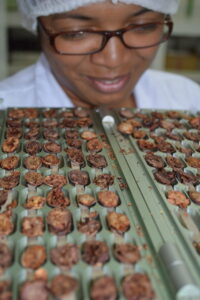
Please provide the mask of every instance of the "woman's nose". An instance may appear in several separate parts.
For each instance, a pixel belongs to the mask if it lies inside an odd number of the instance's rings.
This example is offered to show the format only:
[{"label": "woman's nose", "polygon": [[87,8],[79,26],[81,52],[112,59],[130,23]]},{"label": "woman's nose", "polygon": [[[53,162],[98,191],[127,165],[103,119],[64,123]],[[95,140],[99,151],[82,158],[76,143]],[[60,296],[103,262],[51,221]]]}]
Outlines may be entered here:
[{"label": "woman's nose", "polygon": [[115,68],[120,65],[123,64],[129,60],[130,58],[131,49],[126,48],[118,37],[111,37],[103,49],[99,52],[91,55],[91,59],[93,63],[101,65],[111,69]]}]

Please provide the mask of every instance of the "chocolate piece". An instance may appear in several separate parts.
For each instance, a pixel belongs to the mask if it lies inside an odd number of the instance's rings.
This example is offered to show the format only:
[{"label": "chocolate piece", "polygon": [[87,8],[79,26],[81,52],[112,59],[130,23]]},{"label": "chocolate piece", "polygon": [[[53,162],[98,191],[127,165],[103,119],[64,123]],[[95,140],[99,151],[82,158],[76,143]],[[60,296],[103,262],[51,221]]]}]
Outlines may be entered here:
[{"label": "chocolate piece", "polygon": [[133,264],[137,263],[140,259],[141,258],[138,246],[128,243],[124,243],[126,244],[116,244],[114,248],[114,255],[116,259],[123,263],[128,264]]},{"label": "chocolate piece", "polygon": [[3,204],[4,205],[7,200],[8,195],[8,191],[6,190],[0,190],[0,208]]},{"label": "chocolate piece", "polygon": [[97,138],[97,134],[95,132],[87,130],[83,131],[81,134],[81,138],[88,141],[94,138]]},{"label": "chocolate piece", "polygon": [[132,125],[133,126],[133,130],[137,129],[138,128],[142,127],[142,123],[139,121],[135,119],[129,119],[125,122]]},{"label": "chocolate piece", "polygon": [[160,135],[157,135],[153,133],[150,133],[150,136],[156,143],[157,144],[165,142],[165,137]]},{"label": "chocolate piece", "polygon": [[196,129],[200,130],[200,118],[198,115],[197,117],[193,117],[189,122],[192,127]]},{"label": "chocolate piece", "polygon": [[58,174],[51,174],[53,175],[49,175],[44,178],[43,183],[51,187],[61,187],[65,185],[66,183],[67,185],[67,179],[64,175]]},{"label": "chocolate piece", "polygon": [[97,215],[92,212],[82,220],[79,221],[77,225],[79,231],[87,235],[92,236],[96,235],[101,229],[101,224],[99,220],[96,219],[99,217],[98,212]]},{"label": "chocolate piece", "polygon": [[162,184],[171,185],[175,185],[177,181],[176,182],[176,177],[174,172],[172,171],[167,171],[163,169],[160,170],[154,173],[154,176],[157,181]]},{"label": "chocolate piece", "polygon": [[176,111],[170,111],[166,112],[168,117],[174,119],[181,119],[182,117],[181,113]]},{"label": "chocolate piece", "polygon": [[[5,244],[6,243],[0,242],[0,267],[4,269],[9,267],[10,265],[11,267],[12,261],[12,253],[11,249]],[[0,298],[1,300],[1,296]]]},{"label": "chocolate piece", "polygon": [[161,127],[167,130],[168,131],[172,131],[175,127],[174,123],[171,121],[161,120],[160,123],[160,127]]},{"label": "chocolate piece", "polygon": [[44,300],[48,300],[49,298],[49,293],[46,281],[45,281],[41,279],[34,279],[36,280],[26,281],[22,284],[22,285],[20,289],[20,300],[39,300],[37,299]]},{"label": "chocolate piece", "polygon": [[191,140],[195,142],[199,142],[200,140],[200,133],[198,132],[192,132],[186,131],[188,132],[184,132],[183,135],[189,140]]},{"label": "chocolate piece", "polygon": [[79,149],[69,148],[64,150],[67,152],[68,157],[70,161],[77,164],[78,165],[84,166],[85,163],[84,158],[83,152]]},{"label": "chocolate piece", "polygon": [[10,290],[11,286],[11,283],[9,281],[5,280],[1,280],[0,283],[0,299],[3,300],[12,300],[12,294]]},{"label": "chocolate piece", "polygon": [[63,192],[60,187],[55,187],[57,188],[54,188],[48,193],[47,198],[47,202],[49,206],[54,207],[63,208],[70,205],[70,201],[68,197],[65,197],[65,196]]},{"label": "chocolate piece", "polygon": [[112,277],[104,275],[94,280],[91,287],[90,294],[91,300],[116,300],[117,298],[117,288],[114,280]]},{"label": "chocolate piece", "polygon": [[26,142],[25,145],[25,151],[30,155],[34,155],[41,151],[41,147],[42,148],[40,143],[37,141],[33,140],[33,141]]},{"label": "chocolate piece", "polygon": [[8,117],[14,119],[23,119],[24,115],[24,110],[19,108],[15,109],[10,109],[8,112]]},{"label": "chocolate piece", "polygon": [[181,136],[177,134],[173,134],[172,132],[167,132],[166,135],[167,138],[177,141],[181,141],[182,139],[182,137]]},{"label": "chocolate piece", "polygon": [[72,118],[66,118],[62,120],[61,119],[61,123],[60,121],[59,127],[64,128],[76,128],[77,126],[77,120],[76,120]]},{"label": "chocolate piece", "polygon": [[82,205],[89,207],[95,204],[96,202],[96,200],[92,195],[88,194],[81,194],[77,196],[77,200],[79,204],[80,203]]},{"label": "chocolate piece", "polygon": [[94,138],[90,140],[87,142],[87,150],[91,152],[100,152],[103,148],[102,143],[96,138]]},{"label": "chocolate piece", "polygon": [[107,188],[111,185],[113,185],[114,181],[114,176],[109,174],[101,174],[95,177],[93,182],[98,186],[100,186],[102,188]]},{"label": "chocolate piece", "polygon": [[72,217],[70,211],[65,208],[66,209],[60,208],[55,208],[50,211],[49,212],[47,216],[47,222],[49,229],[50,232],[57,235],[64,235],[72,231]]},{"label": "chocolate piece", "polygon": [[27,139],[35,139],[39,138],[40,134],[40,129],[37,127],[33,127],[31,128],[25,133],[24,138]]},{"label": "chocolate piece", "polygon": [[85,171],[75,170],[73,170],[69,172],[68,175],[70,182],[75,185],[81,185],[85,186],[89,184],[90,182],[88,173]]},{"label": "chocolate piece", "polygon": [[39,185],[43,184],[44,177],[43,177],[41,173],[39,173],[30,171],[28,172],[24,175],[24,179],[26,180],[28,184],[35,186],[41,186]]},{"label": "chocolate piece", "polygon": [[22,254],[21,259],[21,263],[24,268],[37,269],[46,262],[46,251],[44,246],[40,245],[29,245]]},{"label": "chocolate piece", "polygon": [[7,119],[6,122],[7,127],[11,127],[15,128],[18,127],[22,127],[22,120],[19,120]]},{"label": "chocolate piece", "polygon": [[117,128],[120,133],[129,135],[133,133],[133,130],[134,128],[132,124],[124,121],[125,122],[120,122],[122,123],[118,124]]},{"label": "chocolate piece", "polygon": [[43,127],[46,128],[55,128],[59,125],[58,124],[57,120],[53,119],[46,119],[48,120],[44,120],[42,123]]},{"label": "chocolate piece", "polygon": [[14,225],[12,219],[11,213],[9,211],[5,211],[7,212],[0,213],[0,237],[4,237],[10,234],[14,231]]},{"label": "chocolate piece", "polygon": [[37,118],[38,116],[38,110],[35,108],[24,108],[23,110],[24,114],[24,118],[33,119]]},{"label": "chocolate piece", "polygon": [[185,166],[182,160],[176,157],[171,156],[167,156],[166,159],[167,163],[172,169],[176,169],[178,168],[183,169]]},{"label": "chocolate piece", "polygon": [[56,117],[57,112],[56,108],[52,108],[48,109],[47,108],[44,112],[43,110],[43,116],[46,118],[52,118]]},{"label": "chocolate piece", "polygon": [[50,155],[47,155],[43,157],[42,158],[42,164],[46,166],[46,167],[50,167],[55,166],[60,164],[60,160],[57,156],[53,154],[48,154]]},{"label": "chocolate piece", "polygon": [[165,116],[165,114],[163,113],[158,112],[154,111],[151,113],[151,115],[153,118],[162,120]]},{"label": "chocolate piece", "polygon": [[155,143],[148,140],[141,139],[137,141],[139,147],[141,151],[147,151],[145,150],[152,151],[157,151],[157,145]]},{"label": "chocolate piece", "polygon": [[58,129],[47,128],[49,129],[45,129],[43,133],[45,139],[49,140],[51,140],[49,141],[54,140],[59,138],[59,134],[57,130]]},{"label": "chocolate piece", "polygon": [[26,207],[24,208],[31,209],[40,209],[44,206],[46,202],[46,198],[38,195],[34,195],[36,196],[33,196],[27,199],[27,200],[24,206]]},{"label": "chocolate piece", "polygon": [[42,161],[41,157],[37,156],[32,155],[34,156],[29,156],[25,158],[24,163],[25,167],[30,170],[36,170],[41,167],[42,163]]},{"label": "chocolate piece", "polygon": [[11,153],[17,150],[19,146],[19,139],[14,137],[7,137],[9,138],[5,139],[2,145],[2,148],[3,152],[7,153]]},{"label": "chocolate piece", "polygon": [[185,161],[189,164],[188,165],[194,168],[198,168],[196,169],[200,168],[200,158],[198,157],[189,157],[185,159],[187,160]]},{"label": "chocolate piece", "polygon": [[74,115],[77,117],[81,118],[85,118],[89,116],[90,111],[89,110],[85,108],[78,107],[74,109]]},{"label": "chocolate piece", "polygon": [[75,130],[66,130],[65,135],[66,138],[73,138],[74,139],[79,137],[79,132]]},{"label": "chocolate piece", "polygon": [[130,222],[127,216],[124,214],[123,213],[109,212],[107,216],[107,220],[108,226],[109,227],[111,231],[115,231],[120,234],[121,234],[129,230],[130,226]]},{"label": "chocolate piece", "polygon": [[13,137],[18,138],[18,139],[22,137],[22,129],[18,127],[14,128],[16,127],[8,127],[6,131],[6,138]]},{"label": "chocolate piece", "polygon": [[50,253],[51,259],[54,264],[60,267],[65,267],[70,269],[70,268],[78,262],[79,258],[79,253],[78,246],[73,244],[68,244],[70,243],[63,245],[52,249]]},{"label": "chocolate piece", "polygon": [[102,205],[106,207],[110,207],[109,208],[118,206],[119,204],[119,198],[117,194],[115,192],[111,191],[100,191],[100,193],[99,191],[97,195],[98,199],[98,202]]},{"label": "chocolate piece", "polygon": [[134,273],[136,274],[127,275],[123,280],[122,285],[123,293],[127,300],[138,300],[140,299],[151,300],[155,298],[155,294],[152,288],[151,283],[147,275],[146,274],[138,273]]},{"label": "chocolate piece", "polygon": [[171,154],[175,152],[176,152],[176,151],[172,145],[171,143],[167,142],[161,142],[157,144],[158,151],[160,151],[166,153],[171,153]]},{"label": "chocolate piece", "polygon": [[194,191],[189,191],[188,193],[192,201],[199,205],[200,205],[200,192]]},{"label": "chocolate piece", "polygon": [[100,154],[89,154],[91,155],[87,155],[86,160],[87,158],[87,161],[91,167],[98,168],[100,168],[101,169],[106,167],[107,166],[107,162],[104,156]]},{"label": "chocolate piece", "polygon": [[109,250],[107,245],[105,242],[97,240],[89,240],[91,241],[87,241],[83,244],[83,248],[82,251],[83,251],[82,255],[82,259],[87,263],[94,266],[95,265],[101,265],[106,263],[109,259]]},{"label": "chocolate piece", "polygon": [[134,117],[134,116],[133,112],[129,109],[125,108],[122,108],[119,113],[121,117],[122,116],[123,118],[130,119]]},{"label": "chocolate piece", "polygon": [[176,176],[181,183],[186,184],[196,184],[198,182],[199,178],[191,173],[187,173],[181,170],[176,170]]},{"label": "chocolate piece", "polygon": [[200,254],[200,243],[194,242],[193,241],[193,246],[194,246],[198,254]]},{"label": "chocolate piece", "polygon": [[152,166],[153,167],[159,169],[163,169],[161,168],[165,167],[165,164],[163,160],[160,156],[153,154],[155,153],[149,152],[144,156],[146,157],[144,157],[148,165]]},{"label": "chocolate piece", "polygon": [[62,299],[62,297],[65,297],[69,295],[73,292],[75,292],[78,287],[78,280],[68,275],[60,274],[58,275],[56,275],[52,280],[50,284],[50,289],[52,293],[56,298],[57,299]]},{"label": "chocolate piece", "polygon": [[187,156],[191,156],[194,151],[189,147],[177,147],[177,148],[179,151]]},{"label": "chocolate piece", "polygon": [[35,128],[40,126],[40,124],[38,120],[26,120],[24,124],[26,127],[31,128]]},{"label": "chocolate piece", "polygon": [[13,188],[16,187],[19,183],[20,176],[20,172],[18,171],[13,171],[10,175],[6,176],[5,176],[2,178],[0,178],[0,187],[1,187],[8,190]]},{"label": "chocolate piece", "polygon": [[168,191],[167,196],[167,198],[168,202],[174,205],[176,205],[181,208],[187,208],[188,205],[190,205],[190,201],[185,195],[185,194],[179,191]]},{"label": "chocolate piece", "polygon": [[133,130],[133,133],[132,134],[134,138],[139,139],[143,139],[148,138],[147,132],[143,130]]},{"label": "chocolate piece", "polygon": [[74,115],[73,111],[62,111],[61,113],[60,111],[59,117],[62,118],[73,118],[74,116]]},{"label": "chocolate piece", "polygon": [[62,148],[61,147],[58,143],[52,141],[48,141],[50,142],[44,143],[43,148],[45,152],[56,153],[57,153],[61,152]]},{"label": "chocolate piece", "polygon": [[83,117],[77,120],[77,126],[82,128],[87,127],[89,127],[93,125],[93,122],[91,118],[87,117],[83,118]]},{"label": "chocolate piece", "polygon": [[41,216],[37,216],[35,217],[24,217],[22,220],[21,228],[22,234],[26,235],[28,237],[36,237],[40,236],[44,234],[44,221],[42,217]]},{"label": "chocolate piece", "polygon": [[11,156],[7,157],[1,160],[1,166],[3,169],[10,170],[17,168],[19,161],[19,157],[15,156]]},{"label": "chocolate piece", "polygon": [[67,138],[66,141],[68,145],[69,146],[73,148],[77,148],[77,149],[81,148],[82,142],[81,140],[73,138]]}]

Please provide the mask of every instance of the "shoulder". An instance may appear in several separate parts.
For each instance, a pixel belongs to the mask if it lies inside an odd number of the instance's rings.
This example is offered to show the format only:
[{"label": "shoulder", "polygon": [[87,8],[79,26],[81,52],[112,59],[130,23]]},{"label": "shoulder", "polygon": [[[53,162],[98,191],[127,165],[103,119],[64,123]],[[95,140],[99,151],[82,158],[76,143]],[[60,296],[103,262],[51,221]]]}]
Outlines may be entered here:
[{"label": "shoulder", "polygon": [[168,72],[160,71],[149,69],[142,76],[139,82],[139,90],[145,89],[146,95],[150,95],[149,98],[150,105],[152,108],[171,109],[179,109],[197,110],[199,106],[200,92],[200,85],[190,79],[180,75]]}]

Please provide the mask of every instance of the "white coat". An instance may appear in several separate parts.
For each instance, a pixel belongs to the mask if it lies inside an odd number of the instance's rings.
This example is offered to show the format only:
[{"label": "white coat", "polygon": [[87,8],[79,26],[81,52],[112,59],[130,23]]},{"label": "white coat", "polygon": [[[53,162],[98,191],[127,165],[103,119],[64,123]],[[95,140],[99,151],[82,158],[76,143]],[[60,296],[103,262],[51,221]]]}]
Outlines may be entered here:
[{"label": "white coat", "polygon": [[[0,100],[1,98],[0,109],[5,109],[9,107],[73,107],[73,104],[69,98],[57,82],[51,71],[48,63],[44,55],[41,55],[38,61],[33,65],[4,80],[0,82]],[[157,109],[188,110],[193,111],[200,110],[200,86],[196,83],[188,79],[181,76],[169,73],[152,70],[148,69],[139,80],[133,92],[135,96],[137,105],[138,108]]]}]

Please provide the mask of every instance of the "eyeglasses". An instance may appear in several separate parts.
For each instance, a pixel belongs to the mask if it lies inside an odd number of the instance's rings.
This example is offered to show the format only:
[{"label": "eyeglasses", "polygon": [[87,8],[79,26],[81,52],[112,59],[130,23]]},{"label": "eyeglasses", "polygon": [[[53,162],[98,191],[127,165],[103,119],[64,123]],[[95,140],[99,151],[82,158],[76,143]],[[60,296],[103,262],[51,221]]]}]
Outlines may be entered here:
[{"label": "eyeglasses", "polygon": [[124,28],[113,31],[95,31],[91,30],[71,31],[62,32],[56,33],[52,33],[47,30],[39,19],[38,26],[45,32],[49,39],[50,44],[55,51],[59,54],[64,55],[84,55],[93,54],[102,51],[111,37],[117,37],[120,39],[124,46],[130,49],[139,49],[153,47],[164,42],[168,40],[172,32],[173,26],[170,16],[166,16],[163,21],[143,23],[130,25]]}]

